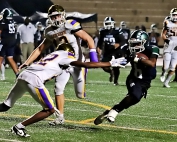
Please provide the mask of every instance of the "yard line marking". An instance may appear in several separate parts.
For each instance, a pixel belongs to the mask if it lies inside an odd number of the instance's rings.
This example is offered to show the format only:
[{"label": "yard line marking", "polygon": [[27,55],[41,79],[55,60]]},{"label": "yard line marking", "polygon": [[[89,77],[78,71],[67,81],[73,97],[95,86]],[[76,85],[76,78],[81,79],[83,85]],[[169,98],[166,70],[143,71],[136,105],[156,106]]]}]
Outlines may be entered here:
[{"label": "yard line marking", "polygon": [[[177,132],[171,131],[162,130],[148,129],[139,128],[123,127],[114,125],[106,124],[103,124],[99,125],[99,127],[103,127],[102,126],[110,128],[115,128],[127,130],[139,131],[148,132],[153,132],[157,133],[170,134],[177,135]],[[66,120],[66,122],[74,124],[81,124],[95,126],[93,123],[84,123],[76,121]],[[0,114],[1,117],[1,115],[6,116],[16,117],[25,118],[23,117],[27,118],[31,116],[20,115],[16,115],[4,114]],[[45,119],[48,120],[52,120],[54,119],[48,118]]]},{"label": "yard line marking", "polygon": [[[174,121],[172,120],[177,120],[177,118],[167,118],[154,116],[142,115],[135,115],[124,113],[120,113],[119,115],[134,117],[143,118],[155,119],[160,120],[170,120]],[[82,100],[83,101],[71,99],[64,99],[67,101],[74,102],[78,102],[83,103],[89,105],[95,106],[101,108],[108,109],[108,111],[111,107],[105,105],[99,104],[98,104],[91,102],[84,101]],[[21,103],[16,103],[16,105],[23,106],[41,107],[41,106],[37,104],[37,105]],[[73,107],[71,108],[65,108],[67,111],[67,109],[70,110],[74,110],[91,112],[89,111],[94,112],[102,113],[99,111],[88,110],[80,109],[73,109]],[[85,123],[87,123],[92,121],[96,118],[90,118],[92,119],[88,119],[80,121],[80,122]]]},{"label": "yard line marking", "polygon": [[11,142],[24,142],[22,141],[16,140],[6,139],[0,138],[0,141]]}]

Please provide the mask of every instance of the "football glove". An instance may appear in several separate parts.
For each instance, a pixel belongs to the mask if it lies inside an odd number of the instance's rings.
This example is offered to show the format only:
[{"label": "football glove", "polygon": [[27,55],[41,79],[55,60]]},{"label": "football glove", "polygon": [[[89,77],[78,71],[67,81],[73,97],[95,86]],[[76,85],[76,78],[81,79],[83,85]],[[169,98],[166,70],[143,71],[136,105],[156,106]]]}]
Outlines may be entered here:
[{"label": "football glove", "polygon": [[137,63],[143,58],[138,58],[138,55],[136,55],[136,52],[132,52],[134,53],[130,54],[129,59],[130,57],[130,60],[136,63]]},{"label": "football glove", "polygon": [[20,71],[21,69],[25,69],[29,66],[28,65],[27,66],[24,62],[18,69]]},{"label": "football glove", "polygon": [[113,55],[112,58],[110,62],[112,68],[113,67],[118,67],[125,68],[125,64],[127,64],[127,59],[126,59],[123,57],[115,59],[115,58]]}]

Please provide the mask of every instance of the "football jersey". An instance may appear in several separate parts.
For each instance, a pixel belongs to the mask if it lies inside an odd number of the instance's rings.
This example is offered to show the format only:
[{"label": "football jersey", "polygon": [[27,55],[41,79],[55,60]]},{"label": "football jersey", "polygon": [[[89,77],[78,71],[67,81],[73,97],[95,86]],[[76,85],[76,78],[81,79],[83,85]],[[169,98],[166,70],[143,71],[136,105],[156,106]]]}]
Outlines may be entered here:
[{"label": "football jersey", "polygon": [[167,34],[166,35],[169,40],[176,41],[177,39],[177,24],[176,24],[169,19],[168,18],[164,20],[163,26],[164,30],[167,30]]},{"label": "football jersey", "polygon": [[123,31],[122,32],[125,39],[128,44],[128,40],[130,36],[130,29],[126,28],[121,30]]},{"label": "football jersey", "polygon": [[125,37],[124,39],[123,32],[121,30],[123,29],[119,28],[114,28],[110,30],[109,30],[102,28],[100,30],[100,36],[98,41],[98,45],[97,45],[100,49],[104,50],[103,51],[104,56],[106,54],[112,54],[114,52],[115,48],[111,48],[113,47],[109,45],[114,45],[115,43],[119,43],[120,45],[121,50],[123,47],[127,45],[126,42]]},{"label": "football jersey", "polygon": [[[145,80],[149,80],[149,81],[155,78],[156,76],[156,67],[152,67],[148,66],[145,65],[140,62],[141,63],[136,63],[132,61],[131,63],[130,61],[132,68],[130,74],[133,77]],[[157,46],[151,45],[147,45],[144,51],[140,52],[144,54],[149,58],[154,57],[152,58],[156,57],[156,59],[159,55],[159,48]]]},{"label": "football jersey", "polygon": [[[148,32],[149,38],[149,44],[154,45],[156,45],[157,47],[158,43],[157,38],[160,37],[160,34],[156,32],[154,33]],[[151,36],[151,34],[152,34],[152,35]]]},{"label": "football jersey", "polygon": [[0,30],[2,31],[1,34],[1,41],[4,46],[8,45],[9,46],[14,46],[16,42],[15,34],[16,36],[15,24],[13,20],[9,20],[5,19],[4,21],[4,19],[0,21]]},{"label": "football jersey", "polygon": [[76,60],[70,52],[59,50],[60,51],[51,52],[53,53],[49,54],[43,58],[39,61],[32,64],[28,67],[27,67],[26,71],[36,75],[43,83],[48,80],[49,80],[54,77],[62,73],[62,66],[69,66],[71,62]]},{"label": "football jersey", "polygon": [[63,43],[67,43],[71,44],[75,51],[75,58],[78,60],[83,61],[84,59],[84,57],[82,53],[81,48],[79,48],[76,37],[75,37],[74,33],[82,29],[82,28],[79,22],[76,21],[71,19],[72,20],[66,20],[65,25],[60,27],[52,26],[50,26],[46,28],[44,34],[46,39],[47,38],[49,40],[57,47],[58,44]]}]

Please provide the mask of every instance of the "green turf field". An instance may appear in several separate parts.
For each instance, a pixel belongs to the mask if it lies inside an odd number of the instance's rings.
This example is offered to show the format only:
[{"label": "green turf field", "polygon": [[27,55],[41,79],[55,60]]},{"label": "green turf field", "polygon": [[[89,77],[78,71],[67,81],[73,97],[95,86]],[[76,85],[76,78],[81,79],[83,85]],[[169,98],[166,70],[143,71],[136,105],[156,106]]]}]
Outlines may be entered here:
[{"label": "green turf field", "polygon": [[[0,142],[23,142],[21,141],[30,142],[177,142],[177,83],[171,83],[171,88],[163,88],[159,79],[160,75],[160,67],[158,70],[157,78],[152,82],[152,86],[149,90],[148,95],[146,99],[143,98],[140,103],[119,114],[114,124],[110,124],[106,121],[102,125],[96,126],[93,123],[94,118],[96,117],[106,109],[117,103],[125,96],[126,92],[125,80],[130,68],[121,69],[121,71],[119,86],[114,86],[108,80],[109,75],[100,69],[90,69],[88,75],[86,87],[87,98],[83,100],[77,99],[74,93],[72,80],[70,80],[66,88],[65,93],[66,100],[65,107],[65,117],[66,121],[64,125],[53,127],[48,125],[48,121],[54,120],[54,115],[45,120],[27,127],[26,128],[31,136],[30,138],[22,138],[15,135],[11,134],[10,129],[13,126],[41,109],[41,106],[32,99],[27,92],[21,99],[17,101],[15,106],[12,109],[5,113],[0,113]],[[2,102],[6,97],[14,82],[15,77],[11,69],[7,69],[6,74],[6,81],[0,81],[0,102]],[[54,81],[49,81],[46,86],[54,99],[53,87],[54,89]]]}]

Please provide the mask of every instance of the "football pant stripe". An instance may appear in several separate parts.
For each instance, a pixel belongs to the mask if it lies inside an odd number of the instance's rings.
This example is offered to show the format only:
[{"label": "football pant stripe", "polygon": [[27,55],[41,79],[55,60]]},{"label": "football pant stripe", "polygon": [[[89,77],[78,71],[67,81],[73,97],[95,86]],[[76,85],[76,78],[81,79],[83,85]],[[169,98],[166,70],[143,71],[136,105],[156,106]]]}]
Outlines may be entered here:
[{"label": "football pant stripe", "polygon": [[51,109],[54,108],[54,104],[52,98],[51,98],[49,93],[47,89],[46,88],[42,89],[40,89],[36,88],[36,92],[38,96],[41,101],[42,102],[43,102],[46,107],[47,108]]}]

